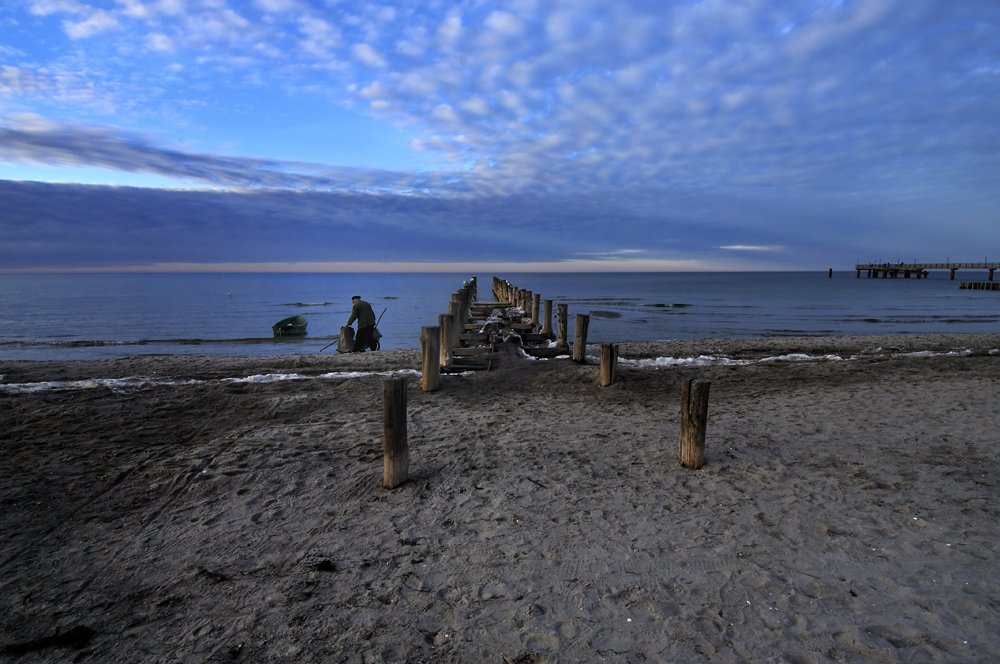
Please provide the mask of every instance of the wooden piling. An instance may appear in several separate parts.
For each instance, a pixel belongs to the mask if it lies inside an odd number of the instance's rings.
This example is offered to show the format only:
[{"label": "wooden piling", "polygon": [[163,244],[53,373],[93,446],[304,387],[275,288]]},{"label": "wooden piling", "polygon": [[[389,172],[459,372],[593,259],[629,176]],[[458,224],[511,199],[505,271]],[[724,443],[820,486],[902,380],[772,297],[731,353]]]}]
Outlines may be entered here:
[{"label": "wooden piling", "polygon": [[548,299],[544,301],[544,317],[542,325],[542,333],[550,338],[552,337],[552,307],[553,301]]},{"label": "wooden piling", "polygon": [[568,348],[567,330],[568,326],[568,304],[559,304],[557,307],[558,316],[557,314],[557,339],[556,346],[562,348]]},{"label": "wooden piling", "polygon": [[421,334],[422,364],[422,372],[421,385],[424,392],[436,391],[440,388],[441,330],[440,326],[423,326]]},{"label": "wooden piling", "polygon": [[577,314],[575,322],[575,338],[572,356],[573,361],[580,363],[585,361],[585,355],[590,316],[586,314]]},{"label": "wooden piling", "polygon": [[452,335],[454,328],[454,322],[451,314],[439,314],[440,344],[439,342],[440,362],[441,367],[449,366],[452,362],[452,351],[454,344],[452,340]]},{"label": "wooden piling", "polygon": [[384,456],[383,487],[389,489],[396,488],[407,480],[409,463],[407,433],[407,379],[403,377],[385,378],[382,383],[383,405],[383,425],[384,441],[383,446]]},{"label": "wooden piling", "polygon": [[705,447],[710,381],[699,379],[687,379],[682,383],[681,406],[681,426],[679,440],[679,460],[682,466],[696,470],[704,465],[705,457]]},{"label": "wooden piling", "polygon": [[464,320],[460,314],[460,303],[454,300],[448,303],[448,313],[452,318],[452,328],[450,334],[451,346],[453,348],[461,346],[459,335],[464,331]]},{"label": "wooden piling", "polygon": [[532,325],[538,325],[540,318],[540,294],[535,293],[532,295],[531,316],[531,321]]},{"label": "wooden piling", "polygon": [[600,386],[605,387],[612,385],[615,381],[619,345],[611,343],[600,343]]}]

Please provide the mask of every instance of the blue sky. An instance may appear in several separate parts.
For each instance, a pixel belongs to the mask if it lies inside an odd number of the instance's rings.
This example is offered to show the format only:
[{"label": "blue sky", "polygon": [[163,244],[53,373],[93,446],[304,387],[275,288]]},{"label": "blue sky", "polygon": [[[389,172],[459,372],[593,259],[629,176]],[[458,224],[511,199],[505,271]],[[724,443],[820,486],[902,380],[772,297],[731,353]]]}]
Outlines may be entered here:
[{"label": "blue sky", "polygon": [[761,0],[370,2],[323,0],[8,0],[0,5],[0,270],[105,269],[336,270],[340,269],[775,270],[850,268],[857,260],[979,261],[1000,248],[1000,3],[977,0]]}]

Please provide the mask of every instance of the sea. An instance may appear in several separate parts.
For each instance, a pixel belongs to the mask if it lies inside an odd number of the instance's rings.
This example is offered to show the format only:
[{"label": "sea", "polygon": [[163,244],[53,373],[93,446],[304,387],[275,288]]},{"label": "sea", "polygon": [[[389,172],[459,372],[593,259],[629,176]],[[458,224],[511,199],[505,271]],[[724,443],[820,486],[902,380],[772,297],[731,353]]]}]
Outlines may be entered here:
[{"label": "sea", "polygon": [[[64,360],[113,358],[144,354],[185,354],[236,356],[335,353],[340,328],[349,318],[352,294],[370,301],[380,321],[381,349],[420,348],[421,327],[435,325],[451,298],[474,275],[455,273],[288,273],[282,274],[238,273],[88,274],[0,275],[0,360]],[[932,272],[928,278],[873,279],[850,270],[829,272],[607,273],[515,273],[498,275],[515,286],[568,306],[571,338],[574,314],[590,314],[588,342],[650,341],[697,338],[1000,332],[1000,291],[959,289],[960,281],[986,281],[986,271],[959,272],[952,281],[947,271]],[[305,337],[273,338],[271,325],[297,313],[309,320]],[[491,300],[492,273],[478,275],[479,300]]]}]

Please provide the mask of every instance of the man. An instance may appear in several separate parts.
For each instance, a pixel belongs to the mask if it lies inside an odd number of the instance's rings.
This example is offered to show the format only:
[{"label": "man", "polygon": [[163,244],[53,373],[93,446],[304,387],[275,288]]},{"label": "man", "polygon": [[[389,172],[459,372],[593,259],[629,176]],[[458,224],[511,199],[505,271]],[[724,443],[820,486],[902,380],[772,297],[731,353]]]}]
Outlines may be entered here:
[{"label": "man", "polygon": [[352,297],[353,306],[350,318],[346,326],[351,326],[354,321],[358,320],[358,328],[352,352],[362,352],[368,348],[374,351],[379,346],[373,336],[375,330],[376,318],[373,310],[370,304],[362,300],[360,296],[356,295]]}]

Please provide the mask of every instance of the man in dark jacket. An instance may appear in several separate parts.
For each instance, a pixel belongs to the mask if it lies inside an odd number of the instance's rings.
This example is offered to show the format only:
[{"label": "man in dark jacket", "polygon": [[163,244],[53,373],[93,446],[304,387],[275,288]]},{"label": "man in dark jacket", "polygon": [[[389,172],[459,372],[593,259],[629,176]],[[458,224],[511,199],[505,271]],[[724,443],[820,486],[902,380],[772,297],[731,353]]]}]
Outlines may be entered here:
[{"label": "man in dark jacket", "polygon": [[346,326],[350,326],[356,319],[358,323],[358,328],[352,352],[362,352],[368,348],[374,351],[379,346],[373,336],[375,331],[376,319],[374,312],[370,304],[362,300],[360,296],[356,295],[352,297],[353,305],[351,315]]}]

